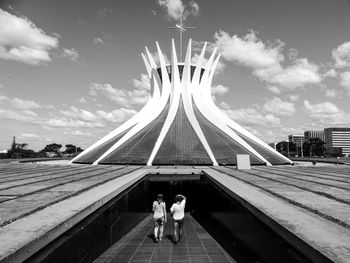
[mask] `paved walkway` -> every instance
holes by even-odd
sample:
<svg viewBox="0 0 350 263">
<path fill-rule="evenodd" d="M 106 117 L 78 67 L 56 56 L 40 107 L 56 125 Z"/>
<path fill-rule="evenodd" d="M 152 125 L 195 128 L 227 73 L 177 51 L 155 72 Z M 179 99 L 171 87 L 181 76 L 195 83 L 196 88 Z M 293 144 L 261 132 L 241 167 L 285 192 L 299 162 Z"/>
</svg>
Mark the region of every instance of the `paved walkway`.
<svg viewBox="0 0 350 263">
<path fill-rule="evenodd" d="M 172 228 L 172 224 L 171 220 L 165 224 L 164 239 L 160 243 L 155 243 L 152 238 L 153 228 L 153 220 L 151 216 L 148 217 L 136 227 L 126 236 L 119 241 L 96 260 L 93 263 L 110 263 L 114 262 L 123 263 L 158 263 L 162 262 L 173 263 L 185 263 L 190 262 L 197 263 L 230 263 L 235 262 L 201 226 L 188 214 L 186 214 L 184 229 L 184 234 L 180 242 L 174 244 L 171 240 Z"/>
</svg>

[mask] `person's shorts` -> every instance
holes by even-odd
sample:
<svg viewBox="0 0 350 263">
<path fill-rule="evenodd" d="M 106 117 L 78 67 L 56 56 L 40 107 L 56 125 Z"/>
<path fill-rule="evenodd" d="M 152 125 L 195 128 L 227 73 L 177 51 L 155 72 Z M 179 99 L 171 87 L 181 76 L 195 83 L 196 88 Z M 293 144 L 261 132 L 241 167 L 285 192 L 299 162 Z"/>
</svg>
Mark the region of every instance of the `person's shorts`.
<svg viewBox="0 0 350 263">
<path fill-rule="evenodd" d="M 184 224 L 184 218 L 178 220 L 174 220 L 174 224 L 175 222 L 179 224 L 179 227 L 182 227 Z"/>
<path fill-rule="evenodd" d="M 162 218 L 154 218 L 154 225 L 156 226 L 160 226 L 164 224 L 164 217 L 160 217 Z"/>
</svg>

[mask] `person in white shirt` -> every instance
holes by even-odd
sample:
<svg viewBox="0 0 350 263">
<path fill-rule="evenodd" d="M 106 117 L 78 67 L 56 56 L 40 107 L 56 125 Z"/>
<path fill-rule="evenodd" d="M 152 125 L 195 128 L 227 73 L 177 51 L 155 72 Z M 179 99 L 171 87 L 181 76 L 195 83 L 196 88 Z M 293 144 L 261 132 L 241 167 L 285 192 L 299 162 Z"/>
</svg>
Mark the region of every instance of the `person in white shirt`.
<svg viewBox="0 0 350 263">
<path fill-rule="evenodd" d="M 185 214 L 184 213 L 186 202 L 186 197 L 180 194 L 177 194 L 175 198 L 175 202 L 170 209 L 170 212 L 173 218 L 174 243 L 176 244 L 182 236 L 182 230 L 184 223 L 184 218 Z"/>
<path fill-rule="evenodd" d="M 157 200 L 153 202 L 153 207 L 152 207 L 154 223 L 154 236 L 155 242 L 161 241 L 163 236 L 164 226 L 164 224 L 167 220 L 166 205 L 164 201 L 163 202 L 163 197 L 162 193 L 157 195 Z"/>
</svg>

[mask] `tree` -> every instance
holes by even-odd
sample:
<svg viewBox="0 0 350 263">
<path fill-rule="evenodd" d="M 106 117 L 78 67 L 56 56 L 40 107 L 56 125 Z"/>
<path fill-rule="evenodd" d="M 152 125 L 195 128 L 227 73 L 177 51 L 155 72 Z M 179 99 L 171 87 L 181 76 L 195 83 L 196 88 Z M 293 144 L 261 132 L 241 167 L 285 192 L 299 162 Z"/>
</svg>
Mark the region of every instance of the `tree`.
<svg viewBox="0 0 350 263">
<path fill-rule="evenodd" d="M 81 148 L 71 144 L 67 144 L 66 146 L 65 144 L 66 150 L 63 152 L 67 154 L 78 153 L 84 151 Z"/>
<path fill-rule="evenodd" d="M 294 156 L 296 153 L 296 144 L 293 142 L 283 141 L 276 143 L 276 150 L 282 154 L 286 156 Z"/>
<path fill-rule="evenodd" d="M 44 149 L 40 151 L 45 152 L 51 152 L 58 153 L 59 151 L 62 147 L 62 145 L 61 144 L 53 143 L 52 144 L 46 145 Z"/>
<path fill-rule="evenodd" d="M 7 155 L 8 158 L 28 158 L 35 157 L 35 153 L 33 150 L 29 149 L 28 148 L 28 144 L 26 143 L 17 143 L 14 141 L 11 146 L 11 149 L 8 150 Z"/>
<path fill-rule="evenodd" d="M 304 156 L 324 156 L 325 150 L 324 146 L 325 144 L 326 143 L 319 138 L 310 138 L 308 142 L 304 142 L 303 147 Z"/>
</svg>

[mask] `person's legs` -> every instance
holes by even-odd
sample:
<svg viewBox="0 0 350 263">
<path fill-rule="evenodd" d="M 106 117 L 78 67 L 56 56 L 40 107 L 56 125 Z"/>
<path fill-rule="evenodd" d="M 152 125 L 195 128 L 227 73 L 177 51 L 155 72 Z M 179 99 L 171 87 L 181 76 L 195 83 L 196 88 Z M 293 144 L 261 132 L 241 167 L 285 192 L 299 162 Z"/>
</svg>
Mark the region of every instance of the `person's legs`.
<svg viewBox="0 0 350 263">
<path fill-rule="evenodd" d="M 160 221 L 159 230 L 159 240 L 161 241 L 163 237 L 164 226 L 164 222 L 162 218 Z"/>
<path fill-rule="evenodd" d="M 174 242 L 177 242 L 178 241 L 178 237 L 179 225 L 177 221 L 175 219 L 174 221 L 173 227 L 174 235 Z"/>
<path fill-rule="evenodd" d="M 157 242 L 158 237 L 158 233 L 160 225 L 159 226 L 159 221 L 156 219 L 154 219 L 154 237 Z"/>
<path fill-rule="evenodd" d="M 178 225 L 179 231 L 179 237 L 177 238 L 181 239 L 183 232 L 184 219 L 183 219 L 181 220 L 180 220 L 178 224 L 179 226 Z"/>
</svg>

